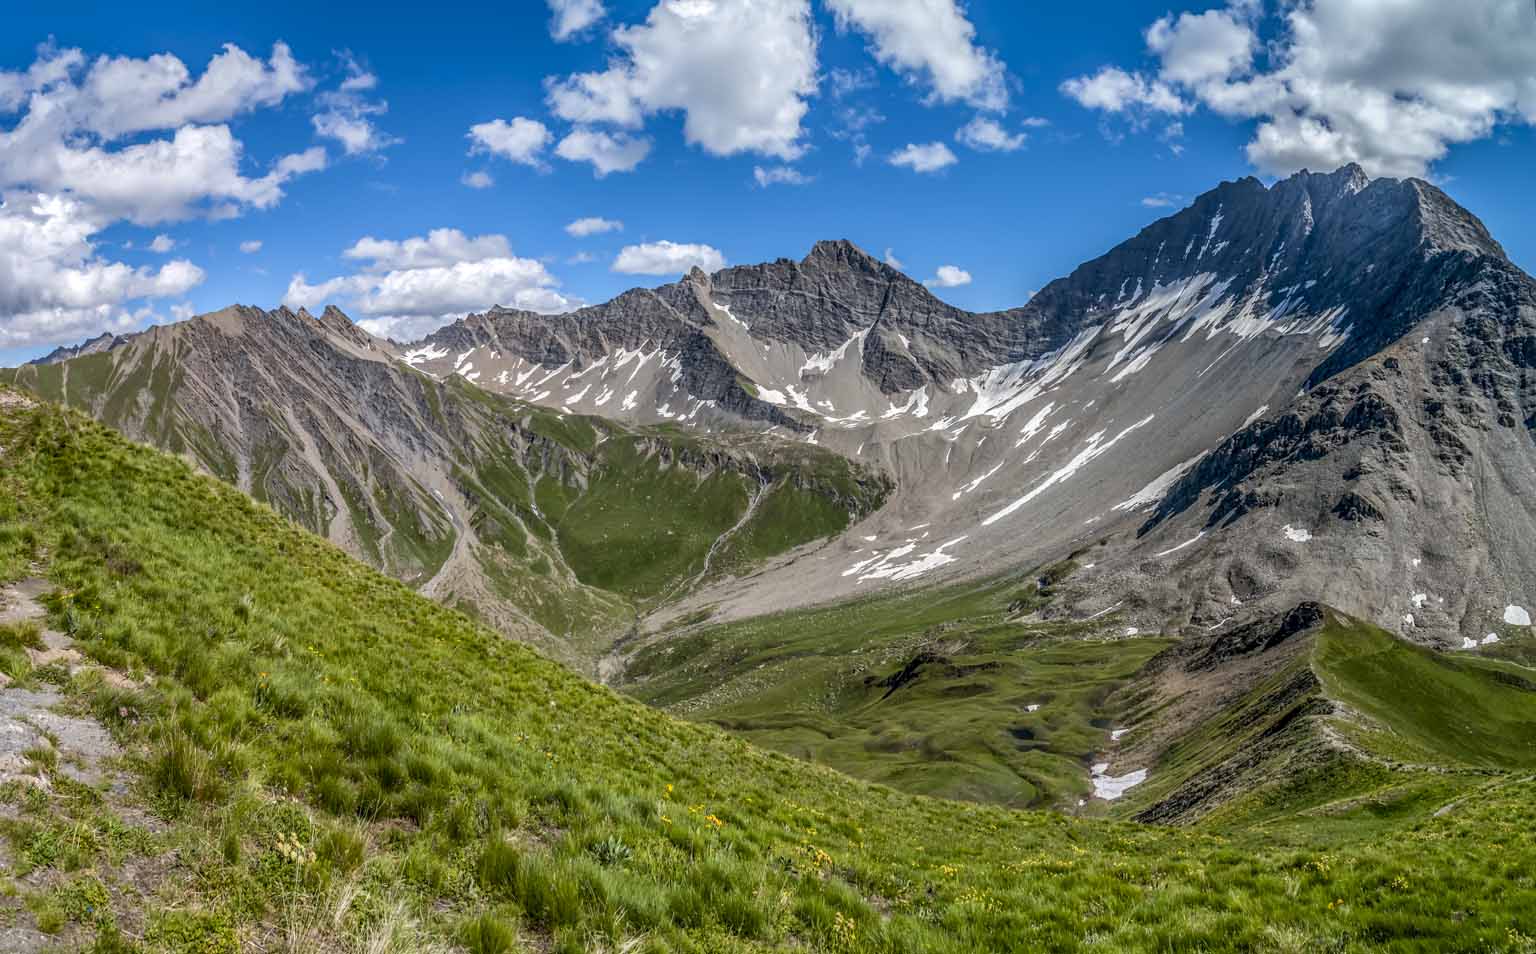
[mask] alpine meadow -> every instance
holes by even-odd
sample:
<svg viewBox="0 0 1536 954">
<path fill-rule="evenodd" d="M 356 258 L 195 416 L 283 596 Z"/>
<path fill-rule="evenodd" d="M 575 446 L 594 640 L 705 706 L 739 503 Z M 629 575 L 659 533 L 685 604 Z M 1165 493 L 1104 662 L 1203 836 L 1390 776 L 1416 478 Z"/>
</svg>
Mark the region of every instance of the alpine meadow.
<svg viewBox="0 0 1536 954">
<path fill-rule="evenodd" d="M 1530 159 L 1536 108 L 1536 13 L 1526 0 L 1209 0 L 1150 20 L 1140 4 L 1056 11 L 976 0 L 549 0 L 502 10 L 272 6 L 212 16 L 171 2 L 88 16 L 24 1 L 0 46 L 0 951 L 21 954 L 609 954 L 1095 952 L 1536 953 L 1536 239 Z"/>
</svg>

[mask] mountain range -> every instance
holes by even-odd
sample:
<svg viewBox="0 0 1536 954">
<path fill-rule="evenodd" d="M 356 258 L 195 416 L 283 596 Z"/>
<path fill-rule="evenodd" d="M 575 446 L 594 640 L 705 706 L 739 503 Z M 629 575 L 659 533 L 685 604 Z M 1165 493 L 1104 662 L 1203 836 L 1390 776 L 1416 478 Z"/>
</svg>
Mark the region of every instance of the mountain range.
<svg viewBox="0 0 1536 954">
<path fill-rule="evenodd" d="M 405 344 L 371 336 L 341 312 L 234 307 L 130 335 L 103 336 L 0 374 L 0 870 L 17 871 L 0 944 L 96 943 L 93 950 L 535 950 L 1531 950 L 1536 688 L 1536 286 L 1474 217 L 1431 183 L 1332 172 L 1223 184 L 1005 312 L 967 313 L 847 241 L 818 242 L 803 259 L 701 272 L 562 316 L 489 308 Z"/>
<path fill-rule="evenodd" d="M 706 535 L 727 533 L 749 508 L 761 461 L 784 453 L 836 471 L 852 492 L 808 481 L 842 515 L 722 573 L 695 552 L 630 608 L 605 614 L 599 644 L 633 615 L 648 633 L 707 608 L 717 621 L 858 596 L 883 586 L 931 583 L 1086 554 L 1044 614 L 1079 621 L 1113 613 L 1127 631 L 1198 632 L 1312 598 L 1441 649 L 1475 645 L 1526 614 L 1536 567 L 1533 452 L 1536 400 L 1526 382 L 1536 356 L 1536 288 L 1475 217 L 1422 180 L 1368 179 L 1357 166 L 1329 174 L 1302 173 L 1268 187 L 1252 178 L 1224 184 L 1004 313 L 965 313 L 847 241 L 819 242 L 803 260 L 721 269 L 556 317 L 493 307 L 407 345 L 371 338 L 334 308 L 321 315 L 236 308 L 125 338 L 97 339 L 14 373 L 11 379 L 86 409 L 134 436 L 180 452 L 398 576 L 475 603 L 508 630 L 552 648 L 568 637 L 561 621 L 529 619 L 529 597 L 491 599 L 485 571 L 457 572 L 486 502 L 524 511 L 520 536 L 543 519 L 521 500 L 544 472 L 579 485 L 594 463 L 555 432 L 624 433 L 652 450 L 681 434 L 706 443 L 696 477 L 722 465 L 743 477 L 734 501 Z M 614 582 L 552 558 L 562 593 L 596 584 L 600 605 Z M 483 469 L 515 461 L 517 491 L 493 488 Z"/>
</svg>

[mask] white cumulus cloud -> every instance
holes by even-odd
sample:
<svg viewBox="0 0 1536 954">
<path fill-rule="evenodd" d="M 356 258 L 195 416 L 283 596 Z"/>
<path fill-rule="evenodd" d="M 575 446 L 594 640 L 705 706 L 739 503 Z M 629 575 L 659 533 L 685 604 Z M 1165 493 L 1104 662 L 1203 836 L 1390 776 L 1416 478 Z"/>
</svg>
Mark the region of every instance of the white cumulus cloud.
<svg viewBox="0 0 1536 954">
<path fill-rule="evenodd" d="M 134 302 L 179 297 L 204 281 L 204 270 L 184 259 L 171 260 L 158 268 L 136 267 L 102 258 L 93 239 L 108 222 L 79 200 L 57 195 L 8 193 L 0 208 L 0 346 L 9 347 L 65 343 L 105 331 L 123 332 L 141 325 L 153 313 L 145 306 L 134 307 Z"/>
<path fill-rule="evenodd" d="M 58 72 L 52 77 L 59 82 L 40 84 L 58 98 L 49 102 L 68 105 L 72 120 L 88 131 L 109 140 L 141 132 L 223 122 L 258 108 L 276 106 L 289 95 L 306 89 L 311 84 L 303 68 L 294 58 L 288 45 L 278 42 L 266 63 L 230 43 L 209 60 L 201 76 L 193 81 L 190 69 L 177 57 L 166 52 L 141 59 L 121 56 L 96 58 L 76 85 Z M 78 50 L 53 50 L 51 54 L 79 67 L 85 60 Z"/>
<path fill-rule="evenodd" d="M 523 117 L 516 117 L 509 121 L 498 119 L 471 126 L 468 136 L 472 143 L 471 153 L 484 153 L 494 155 L 515 162 L 539 168 L 543 167 L 542 153 L 552 139 L 552 135 L 546 126 L 541 122 Z"/>
<path fill-rule="evenodd" d="M 929 173 L 941 170 L 958 162 L 957 157 L 947 145 L 941 142 L 933 142 L 926 144 L 909 144 L 891 155 L 888 160 L 892 165 L 906 167 L 920 173 Z"/>
<path fill-rule="evenodd" d="M 570 236 L 580 238 L 623 230 L 624 226 L 622 221 L 615 220 L 598 217 L 582 217 L 567 224 L 564 229 Z"/>
<path fill-rule="evenodd" d="M 972 283 L 973 277 L 969 272 L 954 265 L 942 265 L 936 271 L 935 277 L 924 282 L 928 287 L 947 288 L 963 286 Z"/>
<path fill-rule="evenodd" d="M 436 267 L 463 262 L 473 262 L 512 257 L 509 243 L 504 236 L 496 234 L 471 237 L 456 229 L 442 228 L 430 231 L 426 237 L 413 237 L 402 240 L 384 240 L 366 236 L 342 252 L 343 258 L 368 262 L 370 268 L 377 270 L 406 270 Z"/>
<path fill-rule="evenodd" d="M 773 185 L 807 185 L 815 179 L 790 166 L 779 165 L 767 167 L 761 166 L 755 166 L 753 172 L 755 182 L 761 188 L 766 188 Z"/>
<path fill-rule="evenodd" d="M 1010 133 L 997 121 L 984 117 L 977 116 L 956 132 L 956 140 L 967 147 L 980 151 L 991 151 L 1012 152 L 1023 148 L 1027 140 L 1027 135 L 1023 133 Z"/>
<path fill-rule="evenodd" d="M 204 281 L 204 271 L 189 260 L 175 259 L 154 270 L 112 261 L 99 252 L 97 235 L 122 220 L 146 226 L 198 216 L 219 219 L 277 205 L 293 178 L 324 168 L 328 159 L 322 146 L 267 158 L 249 155 L 230 123 L 254 111 L 275 107 L 313 86 L 306 70 L 280 41 L 266 60 L 227 44 L 197 74 L 174 54 L 88 57 L 83 51 L 44 44 L 26 69 L 0 72 L 0 342 L 10 345 L 58 344 L 103 331 L 121 332 L 161 318 L 150 302 L 179 296 Z M 168 255 L 176 243 L 162 234 L 148 244 L 149 251 Z"/>
<path fill-rule="evenodd" d="M 1281 175 L 1301 168 L 1328 169 L 1356 161 L 1374 175 L 1422 175 L 1454 145 L 1490 137 L 1503 124 L 1536 124 L 1536 59 L 1531 56 L 1531 6 L 1526 0 L 1298 0 L 1270 10 L 1255 0 L 1233 0 L 1225 8 L 1167 15 L 1154 22 L 1144 34 L 1153 69 L 1131 72 L 1115 65 L 1067 82 L 1062 89 L 1088 107 L 1111 112 L 1146 110 L 1178 115 L 1202 107 L 1222 116 L 1256 123 L 1246 156 L 1261 171 Z"/>
<path fill-rule="evenodd" d="M 456 229 L 436 229 L 423 236 L 394 240 L 365 237 L 343 252 L 343 257 L 360 263 L 361 271 L 311 284 L 303 274 L 293 276 L 283 300 L 288 307 L 316 309 L 332 302 L 361 316 L 359 324 L 372 333 L 402 340 L 419 336 L 451 320 L 498 305 L 546 313 L 565 312 L 582 303 L 560 292 L 560 282 L 537 260 L 515 256 L 505 235 L 468 236 Z"/>
<path fill-rule="evenodd" d="M 473 189 L 486 189 L 494 186 L 495 182 L 493 177 L 485 171 L 466 172 L 460 179 L 461 184 Z"/>
<path fill-rule="evenodd" d="M 377 76 L 363 67 L 349 52 L 338 53 L 347 74 L 337 89 L 319 94 L 318 101 L 322 108 L 311 120 L 317 136 L 336 140 L 348 156 L 375 154 L 392 145 L 398 144 L 400 140 L 382 131 L 374 120 L 388 111 L 386 101 L 368 98 L 364 93 L 374 90 L 378 84 Z"/>
<path fill-rule="evenodd" d="M 547 0 L 553 16 L 550 27 L 552 37 L 557 41 L 562 42 L 572 39 L 603 19 L 606 13 L 603 3 L 599 0 Z"/>
<path fill-rule="evenodd" d="M 254 254 L 260 251 L 264 243 L 260 240 L 246 240 L 239 244 L 239 251 L 244 254 Z"/>
<path fill-rule="evenodd" d="M 625 274 L 660 275 L 680 275 L 697 266 L 707 272 L 717 271 L 726 265 L 725 257 L 710 245 L 679 243 L 664 241 L 626 246 L 619 253 L 612 266 L 613 271 Z"/>
<path fill-rule="evenodd" d="M 1008 101 L 1005 66 L 995 53 L 976 44 L 975 29 L 957 0 L 913 0 L 907 3 L 890 0 L 825 0 L 840 29 L 855 28 L 869 37 L 874 58 L 909 79 L 927 86 L 936 101 L 963 101 L 979 109 L 998 112 L 1006 108 Z"/>
<path fill-rule="evenodd" d="M 611 39 L 620 52 L 603 71 L 575 74 L 547 81 L 549 108 L 562 119 L 585 125 L 608 124 L 638 130 L 652 113 L 681 112 L 686 140 L 717 156 L 751 152 L 791 161 L 804 153 L 802 122 L 818 81 L 815 37 L 808 0 L 660 0 L 642 23 L 614 29 Z"/>
<path fill-rule="evenodd" d="M 1192 109 L 1169 84 L 1114 67 L 1104 67 L 1095 74 L 1069 79 L 1062 84 L 1062 91 L 1085 107 L 1112 113 L 1120 113 L 1137 108 L 1172 114 L 1184 114 Z"/>
<path fill-rule="evenodd" d="M 563 138 L 556 147 L 556 154 L 567 161 L 591 163 L 596 177 L 603 178 L 612 173 L 633 171 L 650 153 L 651 142 L 648 138 L 621 133 L 612 134 L 591 128 L 577 128 Z"/>
</svg>

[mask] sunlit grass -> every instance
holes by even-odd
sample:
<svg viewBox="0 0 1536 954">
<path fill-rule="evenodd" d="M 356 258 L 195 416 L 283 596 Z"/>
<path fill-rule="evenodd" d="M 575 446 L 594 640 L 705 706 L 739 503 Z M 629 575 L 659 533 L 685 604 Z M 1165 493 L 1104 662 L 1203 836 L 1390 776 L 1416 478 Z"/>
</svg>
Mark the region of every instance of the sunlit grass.
<svg viewBox="0 0 1536 954">
<path fill-rule="evenodd" d="M 16 579 L 37 559 L 58 588 L 51 613 L 92 657 L 154 678 L 141 693 L 70 684 L 75 699 L 105 716 L 128 748 L 145 797 L 175 825 L 162 837 L 183 873 L 168 897 L 148 899 L 141 942 L 147 950 L 351 950 L 376 937 L 407 951 L 454 944 L 475 951 L 977 951 L 1524 950 L 1536 928 L 1536 785 L 1519 775 L 1492 775 L 1468 789 L 1458 810 L 1323 846 L 1288 847 L 1255 832 L 1231 837 L 916 798 L 751 746 L 716 729 L 680 721 L 607 691 L 423 598 L 180 462 L 133 446 L 73 413 L 42 409 L 0 416 L 0 571 Z M 60 866 L 65 848 L 48 848 L 46 816 L 26 816 L 10 844 L 37 848 L 37 868 Z M 88 866 L 105 848 L 69 848 Z"/>
</svg>

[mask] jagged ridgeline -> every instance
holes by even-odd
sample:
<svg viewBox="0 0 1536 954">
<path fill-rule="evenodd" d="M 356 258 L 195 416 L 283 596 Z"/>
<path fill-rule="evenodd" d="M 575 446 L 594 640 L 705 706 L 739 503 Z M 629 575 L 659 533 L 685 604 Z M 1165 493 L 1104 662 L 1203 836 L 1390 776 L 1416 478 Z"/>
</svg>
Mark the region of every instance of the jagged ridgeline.
<svg viewBox="0 0 1536 954">
<path fill-rule="evenodd" d="M 175 458 L 132 443 L 80 414 L 0 392 L 0 581 L 43 572 L 41 624 L 2 629 L 3 720 L 52 691 L 72 721 L 105 723 L 123 751 L 117 783 L 96 791 L 69 782 L 70 737 L 31 752 L 3 788 L 6 861 L 21 876 L 0 906 L 55 933 L 8 925 L 0 937 L 77 949 L 160 952 L 263 950 L 759 952 L 789 950 L 958 954 L 979 951 L 1524 951 L 1536 902 L 1536 787 L 1526 772 L 1496 772 L 1529 733 L 1504 704 L 1528 688 L 1514 669 L 1445 661 L 1321 609 L 1163 658 L 1157 672 L 1204 672 L 1280 649 L 1301 666 L 1309 646 L 1332 691 L 1381 718 L 1400 719 L 1403 683 L 1420 692 L 1408 733 L 1350 734 L 1352 745 L 1390 745 L 1399 760 L 1452 760 L 1442 770 L 1400 774 L 1383 763 L 1357 764 L 1358 798 L 1294 802 L 1299 811 L 1252 828 L 1196 831 L 1026 812 L 915 797 L 778 755 L 622 698 L 352 559 L 336 547 Z M 1254 691 L 1256 737 L 1285 712 L 1262 677 Z M 32 669 L 24 644 L 67 640 L 76 654 Z M 1450 712 L 1424 700 L 1473 697 L 1480 708 Z M 875 690 L 908 691 L 914 671 Z M 1270 682 L 1284 685 L 1296 670 L 1277 666 Z"/>
<path fill-rule="evenodd" d="M 711 435 L 672 427 L 640 427 L 544 408 L 492 395 L 457 375 L 438 379 L 397 362 L 386 343 L 372 339 L 334 309 L 317 318 L 301 312 L 232 308 L 1 374 L 0 378 L 85 411 L 128 435 L 190 458 L 211 472 L 387 572 L 571 662 L 586 664 L 633 620 L 636 612 L 811 541 L 834 536 L 881 505 L 891 485 L 882 475 L 824 450 L 743 433 Z"/>
<path fill-rule="evenodd" d="M 804 258 L 702 272 L 561 316 L 491 308 L 407 345 L 373 339 L 333 309 L 318 317 L 234 309 L 126 339 L 98 339 L 15 374 L 17 381 L 199 462 L 431 594 L 466 601 L 502 628 L 587 658 L 638 608 L 649 630 L 709 609 L 720 619 L 849 599 L 892 584 L 935 584 L 1046 565 L 1104 543 L 1039 611 L 1062 622 L 1109 616 L 1139 630 L 1190 634 L 1313 599 L 1443 650 L 1481 642 L 1536 606 L 1535 446 L 1536 286 L 1470 212 L 1425 181 L 1373 179 L 1350 167 L 1264 184 L 1253 178 L 1223 184 L 1004 312 L 967 313 L 846 241 L 818 242 Z M 488 569 L 473 525 L 483 512 L 496 519 L 511 559 L 545 575 Z M 646 489 L 661 474 L 699 489 L 699 504 L 659 517 L 684 495 Z M 638 553 L 618 538 L 647 536 Z"/>
</svg>

